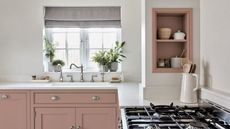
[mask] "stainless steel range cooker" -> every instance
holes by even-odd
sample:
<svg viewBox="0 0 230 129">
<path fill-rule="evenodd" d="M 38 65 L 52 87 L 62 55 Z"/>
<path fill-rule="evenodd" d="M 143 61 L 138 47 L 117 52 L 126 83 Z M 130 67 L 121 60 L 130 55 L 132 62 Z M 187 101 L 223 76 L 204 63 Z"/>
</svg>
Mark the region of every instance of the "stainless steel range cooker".
<svg viewBox="0 0 230 129">
<path fill-rule="evenodd" d="M 230 111 L 220 106 L 210 102 L 206 102 L 206 103 L 195 107 L 185 106 L 174 106 L 172 102 L 170 105 L 155 105 L 151 103 L 150 104 L 149 106 L 133 107 L 126 107 L 122 109 L 122 121 L 123 129 L 230 129 Z"/>
</svg>

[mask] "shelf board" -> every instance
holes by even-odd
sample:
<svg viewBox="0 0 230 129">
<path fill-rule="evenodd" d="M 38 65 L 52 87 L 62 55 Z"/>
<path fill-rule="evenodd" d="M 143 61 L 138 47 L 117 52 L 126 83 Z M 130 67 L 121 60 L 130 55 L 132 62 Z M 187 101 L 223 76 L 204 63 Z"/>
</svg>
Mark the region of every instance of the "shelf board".
<svg viewBox="0 0 230 129">
<path fill-rule="evenodd" d="M 157 68 L 153 69 L 153 72 L 160 73 L 182 73 L 183 71 L 183 69 L 181 68 Z"/>
<path fill-rule="evenodd" d="M 171 39 L 167 40 L 157 39 L 157 42 L 160 43 L 179 43 L 177 42 L 184 43 L 188 41 L 186 40 L 175 40 Z"/>
</svg>

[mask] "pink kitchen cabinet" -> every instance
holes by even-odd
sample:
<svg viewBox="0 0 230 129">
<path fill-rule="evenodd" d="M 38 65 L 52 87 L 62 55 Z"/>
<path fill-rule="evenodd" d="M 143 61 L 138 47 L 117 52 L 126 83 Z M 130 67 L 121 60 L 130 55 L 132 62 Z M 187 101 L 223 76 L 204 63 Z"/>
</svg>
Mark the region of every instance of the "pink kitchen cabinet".
<svg viewBox="0 0 230 129">
<path fill-rule="evenodd" d="M 30 125 L 29 119 L 29 115 L 28 115 L 30 110 L 28 108 L 29 105 L 27 99 L 27 93 L 17 92 L 1 92 L 0 90 L 0 129 L 29 129 L 29 123 Z"/>
<path fill-rule="evenodd" d="M 32 123 L 32 127 L 35 127 L 35 129 L 117 129 L 118 127 L 119 110 L 118 103 L 117 90 L 91 90 L 84 89 L 80 90 L 38 90 L 32 91 L 31 95 L 32 101 L 31 99 L 32 117 L 36 120 Z"/>
<path fill-rule="evenodd" d="M 77 129 L 79 128 L 80 129 L 117 129 L 116 112 L 116 108 L 77 108 L 76 113 L 76 121 Z"/>
<path fill-rule="evenodd" d="M 35 109 L 36 114 L 35 115 L 35 129 L 74 129 L 75 125 L 75 108 L 39 108 Z"/>
<path fill-rule="evenodd" d="M 95 89 L 91 90 L 87 89 L 70 90 L 66 90 L 62 89 L 63 90 L 0 90 L 0 129 L 117 129 L 119 124 L 118 120 L 120 116 L 119 112 L 117 89 Z"/>
</svg>

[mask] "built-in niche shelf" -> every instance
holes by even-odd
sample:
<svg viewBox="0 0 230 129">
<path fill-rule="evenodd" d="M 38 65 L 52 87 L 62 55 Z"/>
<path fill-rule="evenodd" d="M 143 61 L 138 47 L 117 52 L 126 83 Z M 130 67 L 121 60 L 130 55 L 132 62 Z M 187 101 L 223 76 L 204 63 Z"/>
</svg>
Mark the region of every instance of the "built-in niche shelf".
<svg viewBox="0 0 230 129">
<path fill-rule="evenodd" d="M 154 8 L 152 11 L 152 63 L 152 72 L 159 73 L 178 73 L 182 72 L 182 68 L 166 68 L 158 67 L 158 59 L 165 59 L 169 60 L 173 57 L 180 56 L 180 55 L 184 49 L 185 51 L 183 58 L 187 58 L 192 61 L 192 23 L 192 9 L 190 8 Z M 170 38 L 168 39 L 160 39 L 158 36 L 158 30 L 161 28 L 169 28 L 172 30 L 172 34 Z M 184 40 L 174 40 L 173 36 L 172 35 L 179 30 L 186 34 L 186 36 Z"/>
<path fill-rule="evenodd" d="M 175 73 L 182 72 L 182 69 L 180 68 L 158 68 L 154 71 L 160 73 Z"/>
<path fill-rule="evenodd" d="M 157 39 L 157 42 L 160 43 L 176 43 L 181 42 L 179 43 L 184 43 L 188 40 L 177 40 L 171 39 L 167 40 Z"/>
</svg>

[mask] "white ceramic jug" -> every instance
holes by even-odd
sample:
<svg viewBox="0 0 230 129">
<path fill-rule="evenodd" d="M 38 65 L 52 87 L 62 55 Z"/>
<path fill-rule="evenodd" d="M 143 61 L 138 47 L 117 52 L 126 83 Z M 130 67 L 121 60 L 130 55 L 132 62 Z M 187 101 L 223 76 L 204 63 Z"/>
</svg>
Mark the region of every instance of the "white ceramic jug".
<svg viewBox="0 0 230 129">
<path fill-rule="evenodd" d="M 182 78 L 181 93 L 180 101 L 184 103 L 197 103 L 197 91 L 199 86 L 198 81 L 198 75 L 196 74 L 183 73 L 182 76 L 183 74 Z"/>
</svg>

